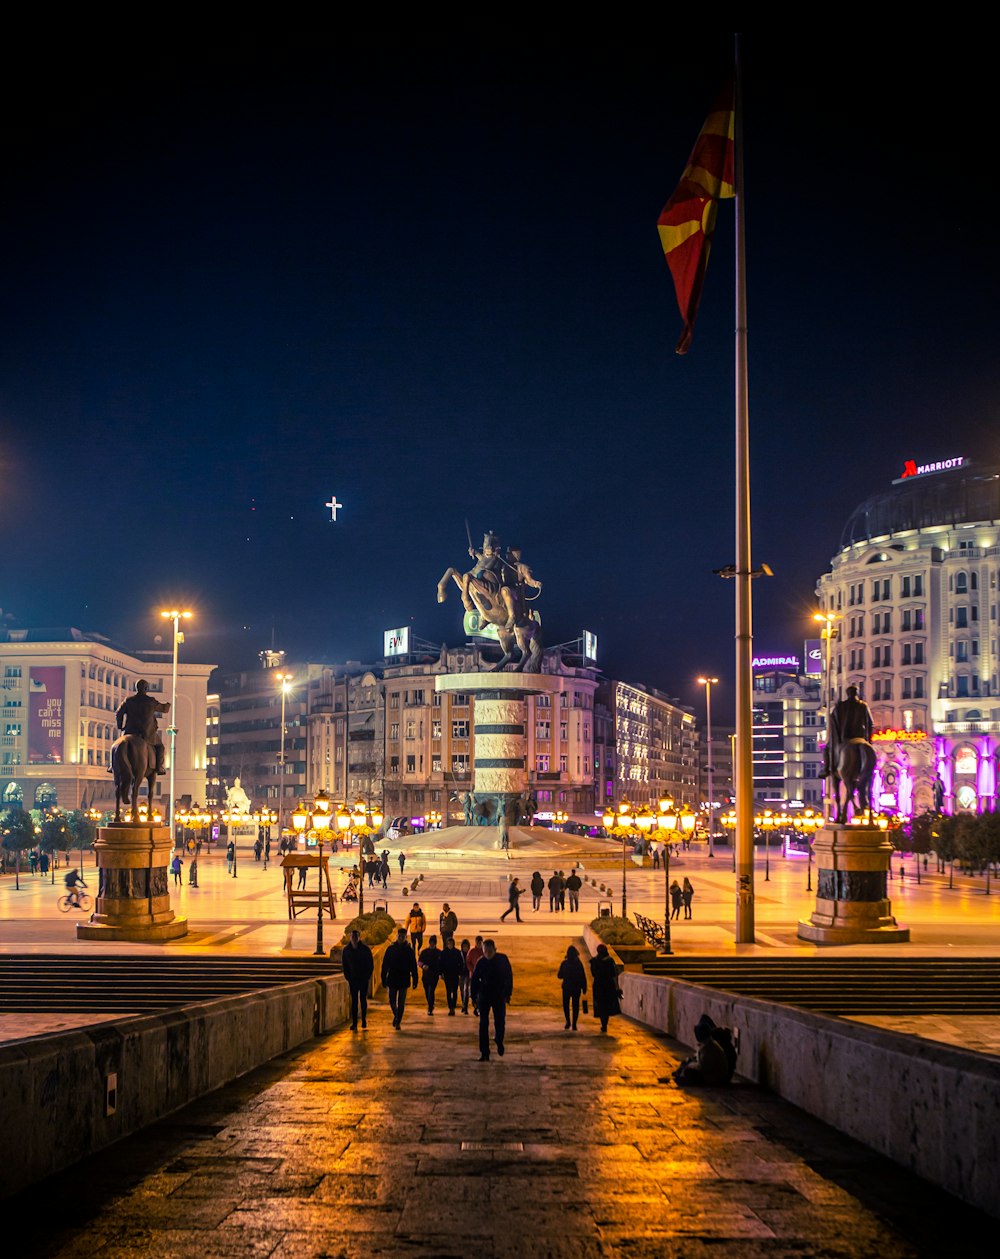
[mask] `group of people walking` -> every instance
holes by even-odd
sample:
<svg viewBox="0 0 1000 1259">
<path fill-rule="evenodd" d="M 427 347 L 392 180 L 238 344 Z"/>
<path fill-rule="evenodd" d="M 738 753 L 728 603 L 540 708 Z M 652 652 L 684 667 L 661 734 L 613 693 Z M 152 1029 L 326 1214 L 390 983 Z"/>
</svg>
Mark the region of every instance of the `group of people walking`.
<svg viewBox="0 0 1000 1259">
<path fill-rule="evenodd" d="M 680 919 L 682 907 L 684 920 L 692 919 L 692 904 L 694 889 L 689 879 L 684 877 L 682 886 L 676 879 L 670 885 L 671 912 L 670 919 Z"/>
<path fill-rule="evenodd" d="M 395 941 L 384 952 L 380 977 L 387 991 L 393 1029 L 400 1031 L 409 994 L 422 984 L 428 1017 L 435 1013 L 438 984 L 443 980 L 448 1016 L 455 1016 L 460 1005 L 465 1016 L 471 1011 L 479 1020 L 479 1061 L 490 1060 L 490 1025 L 492 1020 L 492 1040 L 498 1055 L 503 1057 L 506 1026 L 506 1008 L 513 994 L 513 971 L 508 956 L 498 951 L 494 941 L 477 934 L 473 944 L 466 938 L 457 945 L 453 934 L 443 935 L 441 948 L 436 934 L 429 935 L 426 947 L 418 947 L 406 925 L 398 928 Z M 371 948 L 361 940 L 358 930 L 352 930 L 342 954 L 342 968 L 351 995 L 351 1030 L 367 1029 L 368 993 L 374 971 L 374 958 Z M 603 943 L 590 963 L 594 1011 L 602 1032 L 606 1034 L 609 1019 L 621 1013 L 618 966 Z M 561 985 L 565 1030 L 577 1031 L 581 1005 L 586 1013 L 587 973 L 576 946 L 570 944 L 555 976 Z"/>
</svg>

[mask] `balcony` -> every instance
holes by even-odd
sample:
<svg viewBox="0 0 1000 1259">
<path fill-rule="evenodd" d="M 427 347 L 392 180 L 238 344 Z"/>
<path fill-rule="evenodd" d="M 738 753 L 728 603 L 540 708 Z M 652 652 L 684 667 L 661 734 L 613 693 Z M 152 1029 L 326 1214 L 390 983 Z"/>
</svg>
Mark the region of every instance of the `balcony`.
<svg viewBox="0 0 1000 1259">
<path fill-rule="evenodd" d="M 976 721 L 961 721 L 936 723 L 937 733 L 951 735 L 978 734 L 995 734 L 1000 733 L 1000 722 L 984 720 Z"/>
</svg>

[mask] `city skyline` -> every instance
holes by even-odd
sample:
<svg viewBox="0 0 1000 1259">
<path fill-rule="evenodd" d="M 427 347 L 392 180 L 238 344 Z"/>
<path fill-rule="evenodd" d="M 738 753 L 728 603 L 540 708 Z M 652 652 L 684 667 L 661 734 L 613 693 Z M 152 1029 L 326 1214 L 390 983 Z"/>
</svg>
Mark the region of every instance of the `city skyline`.
<svg viewBox="0 0 1000 1259">
<path fill-rule="evenodd" d="M 520 547 L 545 587 L 540 603 L 547 645 L 596 631 L 602 669 L 703 708 L 698 674 L 718 675 L 717 719 L 728 720 L 734 692 L 732 586 L 712 573 L 732 561 L 732 204 L 722 206 L 701 311 L 687 358 L 672 354 L 681 324 L 655 225 L 731 61 L 731 36 L 711 32 L 698 52 L 597 49 L 554 57 L 445 48 L 416 62 L 400 54 L 266 55 L 118 68 L 107 54 L 83 70 L 57 57 L 42 67 L 43 100 L 8 143 L 9 191 L 0 217 L 8 247 L 0 370 L 3 524 L 12 540 L 0 602 L 19 626 L 78 625 L 141 651 L 163 630 L 157 610 L 176 602 L 195 609 L 184 654 L 227 667 L 246 667 L 271 643 L 296 658 L 377 660 L 383 630 L 405 624 L 429 642 L 462 641 L 458 596 L 434 603 L 440 573 L 466 559 L 466 519 L 477 544 L 488 527 Z M 755 583 L 755 653 L 795 653 L 809 629 L 815 590 L 852 508 L 915 463 L 961 457 L 994 463 L 996 244 L 983 200 L 954 194 L 955 173 L 976 172 L 984 81 L 963 49 L 963 77 L 950 73 L 959 46 L 831 43 L 797 63 L 754 34 L 745 39 L 753 557 L 776 573 Z"/>
</svg>

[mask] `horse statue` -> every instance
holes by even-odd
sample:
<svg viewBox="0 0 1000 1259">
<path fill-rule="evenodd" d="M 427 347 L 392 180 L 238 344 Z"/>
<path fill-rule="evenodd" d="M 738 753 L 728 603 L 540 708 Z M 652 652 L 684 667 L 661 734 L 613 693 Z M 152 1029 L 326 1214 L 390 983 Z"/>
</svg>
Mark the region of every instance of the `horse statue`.
<svg viewBox="0 0 1000 1259">
<path fill-rule="evenodd" d="M 470 633 L 480 633 L 484 625 L 493 626 L 503 654 L 500 661 L 489 671 L 500 671 L 511 661 L 515 645 L 520 655 L 514 671 L 538 672 L 542 654 L 539 618 L 526 607 L 525 586 L 541 590 L 541 583 L 534 579 L 528 566 L 522 562 L 519 550 L 511 551 L 509 561 L 500 557 L 499 540 L 492 532 L 486 532 L 482 551 L 476 551 L 470 544 L 469 551 L 477 562 L 470 571 L 460 574 L 456 568 L 449 566 L 438 584 L 437 597 L 439 603 L 446 600 L 449 582 L 453 580 L 459 589 L 466 612 L 466 630 Z"/>
<path fill-rule="evenodd" d="M 133 824 L 139 823 L 138 800 L 140 783 L 145 779 L 147 786 L 147 801 L 150 819 L 152 817 L 153 787 L 156 774 L 156 756 L 154 748 L 141 736 L 133 734 L 122 735 L 113 745 L 111 755 L 115 789 L 115 822 L 121 822 L 121 804 L 123 800 L 131 807 L 131 820 Z"/>
<path fill-rule="evenodd" d="M 872 819 L 871 787 L 876 766 L 876 754 L 873 746 L 868 740 L 857 737 L 840 743 L 832 770 L 832 785 L 835 808 L 835 823 L 846 824 L 848 807 L 854 799 L 858 812 L 867 810 L 869 823 Z M 841 784 L 845 790 L 842 795 Z"/>
</svg>

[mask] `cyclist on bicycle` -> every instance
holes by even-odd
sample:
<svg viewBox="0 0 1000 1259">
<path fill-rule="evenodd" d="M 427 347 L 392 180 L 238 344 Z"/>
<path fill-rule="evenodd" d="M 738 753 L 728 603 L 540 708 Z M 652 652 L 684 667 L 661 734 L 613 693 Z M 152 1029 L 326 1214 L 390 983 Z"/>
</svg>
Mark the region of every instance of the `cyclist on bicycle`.
<svg viewBox="0 0 1000 1259">
<path fill-rule="evenodd" d="M 67 891 L 67 898 L 77 905 L 79 905 L 79 893 L 80 889 L 85 889 L 87 886 L 80 873 L 76 870 L 72 868 L 64 877 L 64 881 Z"/>
</svg>

